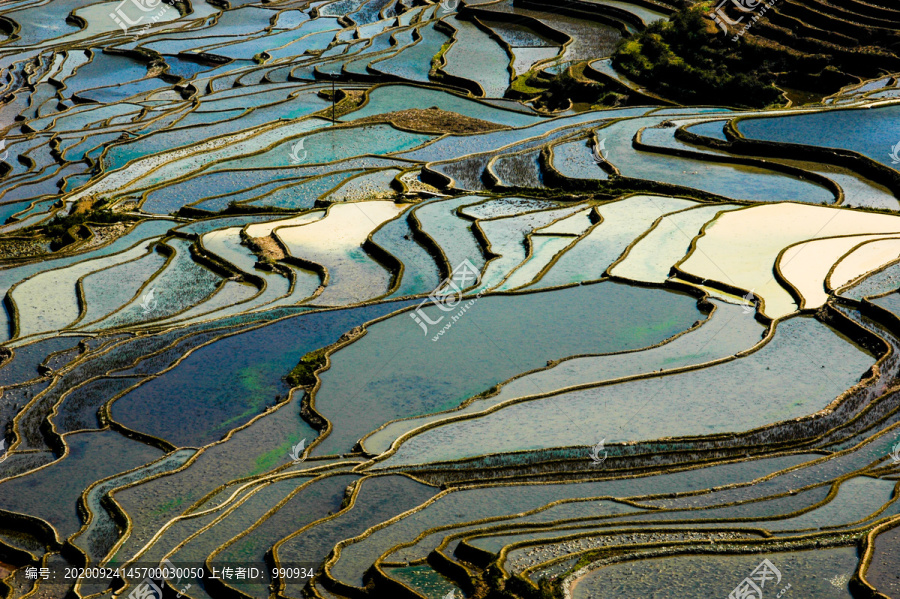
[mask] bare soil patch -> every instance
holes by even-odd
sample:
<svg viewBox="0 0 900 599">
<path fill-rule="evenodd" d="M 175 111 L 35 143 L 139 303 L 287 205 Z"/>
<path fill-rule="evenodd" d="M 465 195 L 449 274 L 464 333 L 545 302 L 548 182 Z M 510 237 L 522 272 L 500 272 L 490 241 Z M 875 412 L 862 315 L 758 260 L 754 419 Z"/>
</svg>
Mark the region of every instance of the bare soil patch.
<svg viewBox="0 0 900 599">
<path fill-rule="evenodd" d="M 435 106 L 428 109 L 410 109 L 370 116 L 354 121 L 355 124 L 375 122 L 388 122 L 401 129 L 422 133 L 439 134 L 452 134 L 456 135 L 494 131 L 509 128 L 491 122 L 440 109 Z"/>
<path fill-rule="evenodd" d="M 285 258 L 285 254 L 283 250 L 272 235 L 262 237 L 251 237 L 247 239 L 247 243 L 251 250 L 262 258 L 277 261 Z"/>
</svg>

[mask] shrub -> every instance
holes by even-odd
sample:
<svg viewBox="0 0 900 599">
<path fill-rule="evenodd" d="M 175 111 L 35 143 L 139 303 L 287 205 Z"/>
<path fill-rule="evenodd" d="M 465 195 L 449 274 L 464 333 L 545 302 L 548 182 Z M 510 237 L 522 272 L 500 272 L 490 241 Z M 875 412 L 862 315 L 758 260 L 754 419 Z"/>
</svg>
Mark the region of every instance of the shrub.
<svg viewBox="0 0 900 599">
<path fill-rule="evenodd" d="M 303 386 L 304 387 L 310 387 L 315 385 L 316 381 L 315 371 L 325 365 L 326 359 L 326 348 L 322 348 L 306 354 L 302 357 L 298 363 L 285 378 L 288 383 L 293 387 Z"/>
</svg>

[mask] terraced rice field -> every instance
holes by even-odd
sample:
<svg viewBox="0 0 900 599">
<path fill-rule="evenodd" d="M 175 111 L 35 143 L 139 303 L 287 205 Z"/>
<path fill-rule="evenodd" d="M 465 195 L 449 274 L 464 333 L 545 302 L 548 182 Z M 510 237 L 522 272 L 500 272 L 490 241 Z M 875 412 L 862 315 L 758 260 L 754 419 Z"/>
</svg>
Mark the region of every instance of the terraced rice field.
<svg viewBox="0 0 900 599">
<path fill-rule="evenodd" d="M 885 0 L 784 0 L 753 24 L 752 43 L 786 48 L 811 64 L 810 80 L 835 89 L 813 96 L 777 80 L 782 99 L 763 108 L 679 104 L 616 68 L 642 31 L 662 32 L 696 3 L 661 0 L 574 0 L 557 5 L 529 0 L 124 0 L 10 0 L 0 7 L 0 596 L 12 599 L 341 599 L 900 598 L 900 74 L 900 9 Z M 711 37 L 741 15 L 730 8 L 704 24 Z"/>
</svg>

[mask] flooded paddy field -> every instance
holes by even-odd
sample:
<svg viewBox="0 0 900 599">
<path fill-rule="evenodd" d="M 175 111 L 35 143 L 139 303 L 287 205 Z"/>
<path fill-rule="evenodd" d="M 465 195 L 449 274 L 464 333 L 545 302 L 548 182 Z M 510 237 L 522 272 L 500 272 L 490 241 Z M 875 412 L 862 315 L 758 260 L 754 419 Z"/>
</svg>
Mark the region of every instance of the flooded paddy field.
<svg viewBox="0 0 900 599">
<path fill-rule="evenodd" d="M 784 0 L 774 5 L 657 0 L 574 0 L 558 5 L 527 0 L 14 0 L 0 5 L 0 565 L 0 597 L 12 599 L 351 599 L 900 598 L 900 29 L 900 9 L 883 0 Z"/>
</svg>

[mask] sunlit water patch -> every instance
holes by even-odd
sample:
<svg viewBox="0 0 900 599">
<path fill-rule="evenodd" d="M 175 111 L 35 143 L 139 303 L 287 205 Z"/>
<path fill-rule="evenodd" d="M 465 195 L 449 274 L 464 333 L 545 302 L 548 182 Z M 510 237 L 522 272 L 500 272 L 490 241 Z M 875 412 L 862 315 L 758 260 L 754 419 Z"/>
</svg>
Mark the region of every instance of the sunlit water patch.
<svg viewBox="0 0 900 599">
<path fill-rule="evenodd" d="M 687 328 L 698 318 L 695 299 L 661 290 L 636 288 L 613 284 L 599 284 L 551 292 L 481 298 L 443 334 L 438 333 L 450 320 L 450 314 L 425 332 L 405 312 L 371 326 L 366 336 L 333 355 L 331 368 L 321 375 L 322 384 L 315 397 L 317 409 L 335 425 L 333 431 L 316 450 L 320 454 L 348 451 L 361 436 L 391 419 L 453 408 L 463 400 L 517 374 L 545 365 L 547 361 L 584 353 L 597 353 L 648 346 Z M 434 322 L 445 314 L 434 305 L 423 308 Z M 397 380 L 408 381 L 398 388 Z"/>
</svg>

